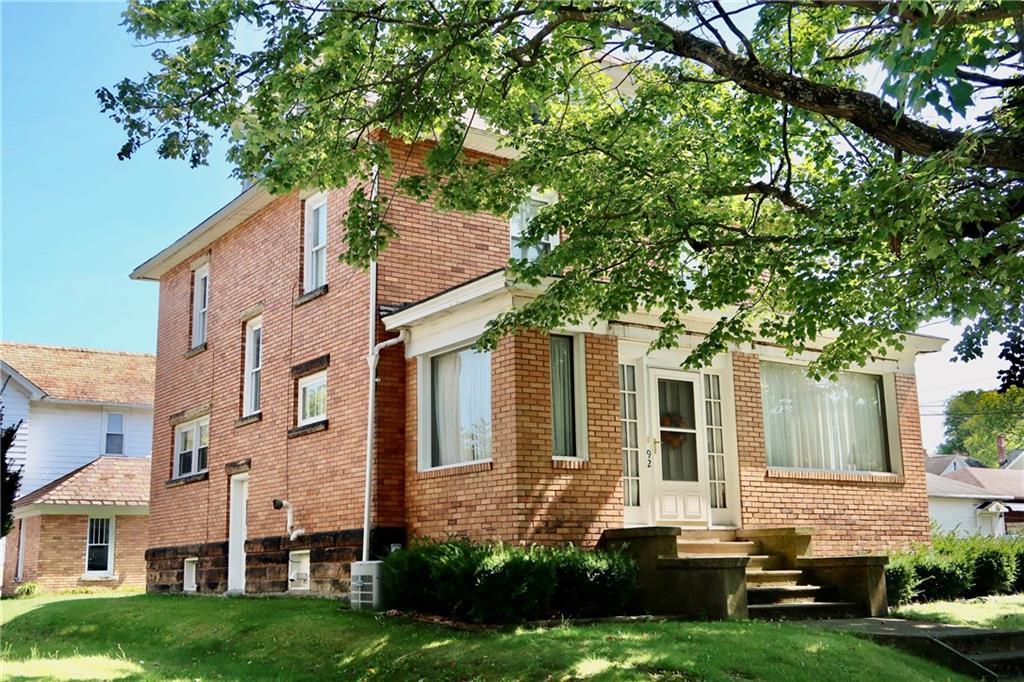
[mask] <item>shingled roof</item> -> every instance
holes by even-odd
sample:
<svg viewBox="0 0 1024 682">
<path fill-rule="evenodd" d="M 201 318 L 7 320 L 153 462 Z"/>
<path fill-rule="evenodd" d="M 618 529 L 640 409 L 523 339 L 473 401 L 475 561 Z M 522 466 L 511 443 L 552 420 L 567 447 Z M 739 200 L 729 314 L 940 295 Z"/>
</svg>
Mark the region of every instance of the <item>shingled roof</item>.
<svg viewBox="0 0 1024 682">
<path fill-rule="evenodd" d="M 52 399 L 110 404 L 152 405 L 155 370 L 155 355 L 89 349 L 2 342 L 0 346 L 0 359 Z"/>
<path fill-rule="evenodd" d="M 15 508 L 33 504 L 141 506 L 149 505 L 150 458 L 118 456 L 102 456 L 22 497 L 15 504 Z"/>
</svg>

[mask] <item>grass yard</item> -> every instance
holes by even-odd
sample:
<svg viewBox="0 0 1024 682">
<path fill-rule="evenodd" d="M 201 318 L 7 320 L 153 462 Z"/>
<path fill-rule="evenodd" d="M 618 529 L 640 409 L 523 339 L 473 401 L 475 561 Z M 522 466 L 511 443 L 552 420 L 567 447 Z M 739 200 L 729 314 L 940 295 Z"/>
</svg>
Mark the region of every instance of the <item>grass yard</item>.
<svg viewBox="0 0 1024 682">
<path fill-rule="evenodd" d="M 2 631 L 0 678 L 7 680 L 38 679 L 87 680 L 307 679 L 512 680 L 776 680 L 785 682 L 835 680 L 964 680 L 923 660 L 846 635 L 789 625 L 748 622 L 702 623 L 639 623 L 510 630 L 482 633 L 464 632 L 390 617 L 346 611 L 335 601 L 290 598 L 236 599 L 138 595 L 43 597 L 0 602 Z"/>
<path fill-rule="evenodd" d="M 990 628 L 1013 629 L 1024 630 L 1024 594 L 994 596 L 948 602 L 934 602 L 908 605 L 900 608 L 896 615 L 909 619 L 933 621 L 952 624 Z"/>
</svg>

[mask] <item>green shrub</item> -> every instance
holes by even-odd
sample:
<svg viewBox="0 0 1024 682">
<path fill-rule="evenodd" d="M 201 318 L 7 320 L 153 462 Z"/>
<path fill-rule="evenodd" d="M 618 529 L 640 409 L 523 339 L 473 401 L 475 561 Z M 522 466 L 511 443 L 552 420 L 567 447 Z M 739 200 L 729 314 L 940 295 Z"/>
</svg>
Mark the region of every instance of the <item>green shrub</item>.
<svg viewBox="0 0 1024 682">
<path fill-rule="evenodd" d="M 614 615 L 625 612 L 635 587 L 636 567 L 631 557 L 625 554 L 583 550 L 572 546 L 556 548 L 477 544 L 462 540 L 441 541 L 416 541 L 408 548 L 393 553 L 384 560 L 383 580 L 384 600 L 390 608 L 429 613 L 475 622 L 507 623 L 561 616 L 568 617 Z"/>
<path fill-rule="evenodd" d="M 888 601 L 891 606 L 897 606 L 909 603 L 917 596 L 921 580 L 917 575 L 915 559 L 910 555 L 893 555 L 886 567 L 885 574 Z"/>
<path fill-rule="evenodd" d="M 974 583 L 970 592 L 970 596 L 985 596 L 997 594 L 1004 594 L 1013 591 L 1017 572 L 1017 558 L 1009 547 L 993 547 L 981 547 L 974 555 L 973 559 L 974 569 Z"/>
<path fill-rule="evenodd" d="M 39 591 L 39 587 L 37 583 L 33 582 L 23 582 L 14 591 L 14 598 L 25 598 L 35 596 Z"/>
<path fill-rule="evenodd" d="M 953 600 L 966 596 L 973 586 L 974 564 L 964 556 L 955 557 L 934 552 L 929 552 L 920 556 L 916 563 L 916 573 L 919 580 L 919 594 L 922 601 Z"/>
</svg>

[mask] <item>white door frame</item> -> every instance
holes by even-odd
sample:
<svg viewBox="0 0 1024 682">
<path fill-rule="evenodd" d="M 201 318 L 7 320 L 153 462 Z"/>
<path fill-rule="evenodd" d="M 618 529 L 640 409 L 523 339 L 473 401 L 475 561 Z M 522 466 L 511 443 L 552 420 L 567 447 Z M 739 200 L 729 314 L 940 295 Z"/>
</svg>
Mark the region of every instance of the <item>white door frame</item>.
<svg viewBox="0 0 1024 682">
<path fill-rule="evenodd" d="M 244 545 L 247 538 L 247 522 L 248 472 L 231 476 L 230 481 L 229 510 L 228 574 L 227 579 L 227 594 L 241 594 L 245 592 L 245 572 L 246 558 Z"/>
<path fill-rule="evenodd" d="M 654 518 L 656 523 L 708 524 L 708 512 L 707 465 L 701 384 L 700 374 L 685 371 L 653 368 L 648 371 L 649 380 L 648 393 L 650 419 L 649 423 L 655 476 L 653 495 Z M 692 425 L 681 427 L 680 433 L 695 438 L 696 481 L 671 481 L 665 479 L 663 470 L 662 435 L 678 427 L 664 428 L 660 423 L 659 385 L 661 381 L 681 382 L 690 386 L 694 421 Z"/>
</svg>

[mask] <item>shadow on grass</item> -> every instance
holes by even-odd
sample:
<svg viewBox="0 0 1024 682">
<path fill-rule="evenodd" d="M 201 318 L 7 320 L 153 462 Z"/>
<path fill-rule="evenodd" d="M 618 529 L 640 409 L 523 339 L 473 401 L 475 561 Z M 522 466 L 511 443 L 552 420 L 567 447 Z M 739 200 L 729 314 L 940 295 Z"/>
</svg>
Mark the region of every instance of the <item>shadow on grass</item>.
<svg viewBox="0 0 1024 682">
<path fill-rule="evenodd" d="M 962 678 L 921 660 L 845 635 L 786 625 L 750 622 L 609 624 L 541 629 L 513 629 L 485 633 L 465 632 L 378 615 L 350 612 L 335 601 L 287 598 L 242 599 L 143 595 L 129 597 L 52 601 L 10 618 L 4 627 L 3 679 L 126 680 L 189 679 L 325 679 L 532 680 L 536 679 L 655 680 L 771 680 L 827 682 L 834 680 L 954 680 Z"/>
</svg>

